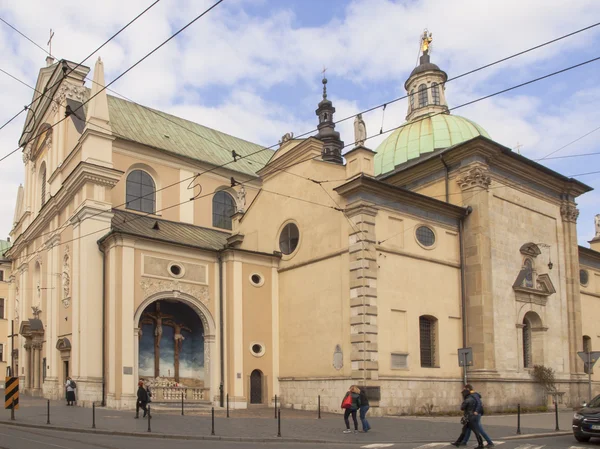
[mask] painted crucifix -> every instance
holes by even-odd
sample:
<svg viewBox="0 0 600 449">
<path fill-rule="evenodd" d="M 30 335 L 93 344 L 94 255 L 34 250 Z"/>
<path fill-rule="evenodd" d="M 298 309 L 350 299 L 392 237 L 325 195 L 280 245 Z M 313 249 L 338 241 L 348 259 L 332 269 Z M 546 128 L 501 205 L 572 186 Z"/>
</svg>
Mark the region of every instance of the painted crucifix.
<svg viewBox="0 0 600 449">
<path fill-rule="evenodd" d="M 160 377 L 160 343 L 163 331 L 162 329 L 163 319 L 175 318 L 173 315 L 162 313 L 160 310 L 160 301 L 156 301 L 155 312 L 144 312 L 142 315 L 142 324 L 149 323 L 151 321 L 155 326 L 154 334 L 155 338 L 154 351 L 154 374 L 155 378 Z"/>
<path fill-rule="evenodd" d="M 182 334 L 183 330 L 187 331 L 191 333 L 191 329 L 184 325 L 171 320 L 167 320 L 163 323 L 166 325 L 174 328 L 174 370 L 175 382 L 179 382 L 180 380 L 179 370 L 180 366 L 180 355 L 183 343 L 184 338 Z"/>
</svg>

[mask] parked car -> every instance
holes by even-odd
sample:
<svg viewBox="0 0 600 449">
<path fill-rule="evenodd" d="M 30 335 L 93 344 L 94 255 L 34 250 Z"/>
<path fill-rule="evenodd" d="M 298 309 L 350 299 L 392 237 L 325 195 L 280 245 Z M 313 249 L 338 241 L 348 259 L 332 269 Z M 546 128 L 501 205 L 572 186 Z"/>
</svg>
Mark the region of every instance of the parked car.
<svg viewBox="0 0 600 449">
<path fill-rule="evenodd" d="M 574 414 L 572 426 L 574 437 L 579 442 L 588 442 L 592 438 L 600 438 L 600 394 L 592 399 L 589 403 L 584 405 L 581 409 Z"/>
</svg>

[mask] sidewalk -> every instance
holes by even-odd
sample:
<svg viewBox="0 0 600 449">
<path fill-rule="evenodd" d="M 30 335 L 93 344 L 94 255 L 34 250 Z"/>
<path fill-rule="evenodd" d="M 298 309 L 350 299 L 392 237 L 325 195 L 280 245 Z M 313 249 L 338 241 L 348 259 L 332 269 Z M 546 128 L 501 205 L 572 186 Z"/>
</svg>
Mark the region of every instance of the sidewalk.
<svg viewBox="0 0 600 449">
<path fill-rule="evenodd" d="M 316 412 L 281 409 L 281 434 L 283 440 L 314 443 L 355 442 L 359 443 L 408 442 L 447 442 L 455 440 L 461 429 L 458 417 L 389 417 L 369 419 L 373 430 L 367 434 L 343 434 L 344 425 L 342 415 L 321 413 L 322 419 L 318 420 Z M 181 438 L 211 438 L 211 416 L 206 414 L 181 416 L 180 412 L 152 412 L 153 417 L 151 421 L 152 433 L 148 434 L 148 423 L 146 419 L 134 419 L 135 412 L 114 410 L 97 407 L 95 425 L 98 433 L 134 434 Z M 3 410 L 0 414 L 0 423 L 92 432 L 92 409 L 66 406 L 63 401 L 50 401 L 50 425 L 47 425 L 47 399 L 20 397 L 20 410 L 15 411 L 15 421 L 10 421 L 10 410 Z M 222 409 L 215 413 L 215 436 L 224 439 L 254 441 L 277 440 L 277 424 L 273 409 L 230 410 L 230 418 L 226 418 Z M 551 435 L 555 433 L 555 416 L 551 413 L 521 415 L 521 434 L 546 434 Z M 516 415 L 484 416 L 485 429 L 493 440 L 516 436 Z M 572 412 L 559 412 L 560 431 L 570 432 Z"/>
</svg>

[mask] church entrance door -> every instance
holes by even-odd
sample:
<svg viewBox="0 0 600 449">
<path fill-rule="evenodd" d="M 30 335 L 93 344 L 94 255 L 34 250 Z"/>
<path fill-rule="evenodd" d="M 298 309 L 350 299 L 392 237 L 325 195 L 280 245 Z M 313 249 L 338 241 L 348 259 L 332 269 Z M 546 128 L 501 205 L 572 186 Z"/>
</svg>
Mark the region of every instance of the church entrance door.
<svg viewBox="0 0 600 449">
<path fill-rule="evenodd" d="M 255 370 L 251 372 L 250 381 L 250 404 L 262 404 L 262 378 L 263 378 L 261 370 Z"/>
</svg>

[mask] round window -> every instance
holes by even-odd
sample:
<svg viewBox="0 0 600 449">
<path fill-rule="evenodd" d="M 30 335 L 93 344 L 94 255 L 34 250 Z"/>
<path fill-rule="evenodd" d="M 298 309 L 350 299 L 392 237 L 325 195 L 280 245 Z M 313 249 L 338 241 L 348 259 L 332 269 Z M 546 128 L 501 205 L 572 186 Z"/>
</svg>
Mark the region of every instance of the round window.
<svg viewBox="0 0 600 449">
<path fill-rule="evenodd" d="M 250 351 L 253 356 L 258 357 L 262 357 L 265 353 L 265 349 L 264 344 L 256 342 L 252 342 L 250 346 Z"/>
<path fill-rule="evenodd" d="M 299 241 L 299 231 L 297 226 L 293 223 L 288 223 L 283 229 L 280 235 L 279 240 L 279 244 L 281 252 L 286 255 L 292 254 L 296 249 L 298 245 Z"/>
<path fill-rule="evenodd" d="M 420 244 L 426 247 L 430 247 L 434 245 L 435 241 L 435 235 L 433 231 L 429 227 L 425 226 L 419 226 L 416 231 L 416 238 Z"/>
<path fill-rule="evenodd" d="M 580 277 L 580 284 L 583 285 L 587 285 L 589 280 L 589 276 L 587 271 L 583 269 L 581 269 L 579 273 Z"/>
<path fill-rule="evenodd" d="M 256 273 L 255 273 L 250 276 L 250 280 L 253 286 L 259 287 L 263 285 L 264 284 L 264 280 L 262 276 L 260 274 Z"/>
<path fill-rule="evenodd" d="M 182 277 L 184 274 L 184 270 L 183 266 L 177 263 L 170 263 L 168 267 L 168 270 L 171 276 L 178 278 Z"/>
</svg>

